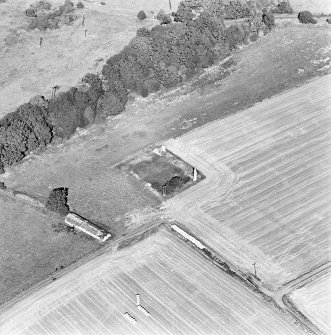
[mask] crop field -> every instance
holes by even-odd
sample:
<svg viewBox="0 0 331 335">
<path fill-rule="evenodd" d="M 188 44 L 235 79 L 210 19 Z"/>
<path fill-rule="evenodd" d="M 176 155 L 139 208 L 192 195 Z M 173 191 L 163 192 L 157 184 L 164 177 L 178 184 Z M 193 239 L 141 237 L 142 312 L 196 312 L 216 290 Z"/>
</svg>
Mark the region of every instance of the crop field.
<svg viewBox="0 0 331 335">
<path fill-rule="evenodd" d="M 107 253 L 65 275 L 28 297 L 0 315 L 0 334 L 90 334 L 193 334 L 274 334 L 302 334 L 302 330 L 285 314 L 273 308 L 260 297 L 215 267 L 183 242 L 167 232 L 163 230 L 131 247 L 111 254 Z M 136 307 L 136 294 L 140 294 L 140 304 L 151 314 L 147 317 Z M 138 323 L 134 324 L 125 318 L 124 313 L 129 313 Z"/>
<path fill-rule="evenodd" d="M 0 195 L 0 226 L 1 230 L 0 239 L 0 305 L 20 292 L 26 289 L 37 282 L 42 278 L 46 277 L 54 272 L 56 268 L 65 267 L 77 259 L 98 249 L 101 246 L 97 242 L 84 239 L 71 234 L 61 233 L 55 233 L 50 225 L 63 221 L 63 219 L 54 215 L 47 215 L 19 201 L 17 201 L 9 197 Z"/>
<path fill-rule="evenodd" d="M 331 272 L 325 275 L 320 277 L 303 287 L 294 291 L 290 296 L 291 300 L 295 303 L 296 307 L 304 314 L 314 323 L 326 334 L 331 334 L 331 318 L 330 320 L 331 301 L 330 297 L 331 291 Z"/>
<path fill-rule="evenodd" d="M 313 267 L 328 261 L 330 253 L 330 213 L 329 198 L 331 168 L 328 150 L 330 143 L 330 116 L 329 109 L 331 96 L 329 75 L 315 80 L 308 84 L 261 103 L 243 112 L 209 124 L 165 143 L 166 147 L 170 150 L 206 175 L 206 180 L 164 203 L 172 217 L 185 225 L 196 235 L 234 264 L 245 271 L 254 272 L 252 264 L 256 262 L 258 277 L 271 286 L 277 286 L 296 277 L 301 273 L 309 271 Z"/>
<path fill-rule="evenodd" d="M 107 58 L 121 50 L 135 35 L 138 28 L 142 26 L 150 27 L 160 22 L 156 20 L 147 20 L 143 23 L 138 21 L 137 14 L 141 9 L 152 10 L 156 13 L 162 8 L 169 12 L 169 0 L 130 0 L 126 1 L 114 0 L 104 0 L 105 6 L 101 5 L 99 1 L 84 1 L 85 8 L 76 11 L 78 18 L 72 25 L 56 30 L 38 31 L 40 30 L 26 31 L 27 21 L 24 13 L 31 3 L 37 0 L 6 0 L 6 3 L 0 3 L 1 28 L 0 33 L 0 70 L 1 74 L 0 85 L 0 118 L 9 112 L 14 110 L 23 103 L 27 102 L 34 96 L 40 94 L 47 98 L 51 96 L 52 85 L 60 85 L 60 90 L 66 90 L 70 87 L 76 85 L 77 81 L 86 73 L 100 71 Z M 85 39 L 81 19 L 85 15 L 85 27 L 88 33 Z M 50 0 L 54 7 L 64 3 L 64 0 Z M 180 0 L 172 0 L 172 7 L 175 11 Z M 39 48 L 39 37 L 43 37 L 43 47 Z"/>
</svg>

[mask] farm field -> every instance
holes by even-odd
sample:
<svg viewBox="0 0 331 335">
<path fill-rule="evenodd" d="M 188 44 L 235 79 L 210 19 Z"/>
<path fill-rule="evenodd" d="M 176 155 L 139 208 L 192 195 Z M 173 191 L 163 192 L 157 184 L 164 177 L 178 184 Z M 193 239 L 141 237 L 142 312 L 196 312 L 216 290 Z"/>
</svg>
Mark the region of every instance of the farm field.
<svg viewBox="0 0 331 335">
<path fill-rule="evenodd" d="M 150 27 L 160 22 L 156 20 L 147 20 L 143 23 L 138 21 L 137 14 L 141 9 L 152 10 L 157 13 L 160 9 L 169 10 L 169 0 L 130 0 L 126 1 L 114 0 L 104 0 L 105 6 L 101 5 L 99 1 L 84 1 L 84 8 L 76 11 L 78 18 L 72 25 L 56 30 L 41 31 L 37 30 L 26 31 L 27 20 L 24 12 L 34 0 L 7 0 L 0 4 L 1 27 L 0 32 L 0 71 L 1 75 L 0 84 L 0 118 L 14 110 L 23 103 L 27 102 L 35 95 L 43 95 L 47 98 L 51 97 L 52 86 L 59 85 L 61 90 L 66 90 L 77 83 L 80 78 L 87 72 L 100 72 L 102 66 L 110 56 L 120 51 L 135 35 L 138 28 L 142 26 Z M 87 38 L 84 37 L 84 30 L 82 26 L 82 15 L 86 15 L 85 26 L 87 30 Z M 50 0 L 54 7 L 64 3 L 64 0 Z M 177 8 L 180 0 L 172 0 L 173 11 Z M 43 37 L 43 47 L 39 48 L 39 37 Z"/>
<path fill-rule="evenodd" d="M 294 291 L 290 296 L 291 299 L 299 310 L 305 315 L 326 334 L 331 334 L 331 322 L 330 318 L 331 302 L 330 296 L 331 292 L 331 273 L 327 273 L 326 275 L 316 279 L 310 283 L 305 286 Z"/>
<path fill-rule="evenodd" d="M 0 332 L 4 334 L 90 334 L 88 335 L 109 333 L 120 334 L 219 334 L 285 334 L 287 335 L 304 333 L 287 315 L 274 308 L 249 290 L 215 267 L 183 242 L 167 232 L 163 230 L 132 246 L 112 254 L 106 253 L 65 275 L 28 297 L 0 315 Z M 151 314 L 147 317 L 136 308 L 136 293 L 140 295 L 140 303 Z M 127 312 L 137 320 L 137 324 L 130 323 L 123 315 Z"/>
<path fill-rule="evenodd" d="M 328 72 L 330 51 L 328 47 L 330 39 L 328 30 L 321 27 L 303 25 L 293 27 L 277 28 L 269 34 L 234 54 L 237 70 L 219 83 L 205 85 L 191 94 L 182 95 L 182 91 L 177 89 L 150 96 L 146 99 L 138 98 L 128 103 L 125 112 L 108 120 L 103 124 L 95 124 L 86 129 L 77 131 L 71 139 L 64 143 L 50 145 L 44 153 L 30 155 L 21 163 L 7 171 L 0 178 L 9 188 L 46 197 L 53 187 L 69 187 L 69 204 L 72 209 L 95 222 L 108 225 L 113 233 L 117 236 L 127 232 L 129 228 L 143 225 L 143 220 L 137 220 L 137 217 L 145 217 L 144 213 L 157 204 L 158 200 L 137 181 L 122 174 L 112 168 L 116 164 L 144 147 L 184 133 L 189 129 L 238 112 L 265 98 L 307 81 L 309 78 Z M 22 254 L 26 248 L 15 238 L 10 245 L 10 253 Z M 0 227 L 2 235 L 7 235 L 13 225 L 10 221 Z M 40 242 L 36 238 L 35 245 L 44 244 L 42 233 L 35 232 L 35 236 L 40 236 Z M 123 215 L 134 219 L 127 224 L 122 222 Z M 0 4 L 0 11 L 13 2 L 8 0 L 6 4 Z M 11 28 L 18 22 L 17 17 L 13 15 Z M 89 54 L 85 53 L 84 64 L 88 64 Z M 15 218 L 15 214 L 9 212 L 7 218 Z M 84 255 L 84 249 L 81 254 L 76 254 L 77 259 Z M 95 4 L 95 8 L 108 8 Z M 36 225 L 42 232 L 44 226 Z M 31 74 L 29 68 L 24 75 Z M 34 90 L 35 84 L 28 87 Z M 85 1 L 86 6 L 92 4 Z M 0 34 L 6 31 L 0 29 Z M 42 257 L 41 253 L 35 256 Z"/>
<path fill-rule="evenodd" d="M 331 95 L 329 75 L 315 80 L 308 84 L 261 103 L 239 114 L 208 124 L 182 136 L 164 143 L 169 150 L 200 170 L 207 177 L 201 183 L 167 201 L 165 207 L 173 218 L 182 223 L 212 248 L 244 271 L 254 272 L 252 264 L 256 262 L 258 276 L 266 284 L 275 288 L 318 265 L 330 260 L 330 227 L 329 223 L 330 215 L 329 197 L 331 168 L 328 150 L 330 143 L 330 119 L 329 108 Z"/>
<path fill-rule="evenodd" d="M 99 243 L 70 234 L 54 232 L 51 226 L 64 220 L 56 215 L 44 214 L 36 209 L 9 197 L 0 195 L 0 225 L 1 229 L 0 240 L 0 305 L 20 292 L 35 284 L 42 278 L 46 277 L 54 272 L 56 268 L 66 267 L 74 261 L 96 250 L 100 247 Z"/>
</svg>

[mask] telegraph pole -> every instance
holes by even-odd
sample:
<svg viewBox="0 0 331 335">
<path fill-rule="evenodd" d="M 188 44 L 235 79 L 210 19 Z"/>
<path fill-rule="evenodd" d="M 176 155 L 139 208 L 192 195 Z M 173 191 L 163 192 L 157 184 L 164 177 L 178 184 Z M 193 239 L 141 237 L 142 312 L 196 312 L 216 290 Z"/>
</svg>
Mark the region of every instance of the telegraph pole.
<svg viewBox="0 0 331 335">
<path fill-rule="evenodd" d="M 252 265 L 254 266 L 254 271 L 256 279 L 257 277 L 256 264 L 256 263 L 255 261 Z"/>
</svg>

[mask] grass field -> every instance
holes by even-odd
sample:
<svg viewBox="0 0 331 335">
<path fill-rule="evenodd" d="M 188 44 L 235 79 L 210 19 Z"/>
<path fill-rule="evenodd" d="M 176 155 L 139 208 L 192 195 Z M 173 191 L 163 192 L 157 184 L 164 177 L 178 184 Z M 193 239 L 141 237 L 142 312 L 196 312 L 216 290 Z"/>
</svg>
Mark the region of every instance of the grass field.
<svg viewBox="0 0 331 335">
<path fill-rule="evenodd" d="M 329 260 L 330 251 L 329 198 L 331 167 L 328 152 L 330 141 L 330 119 L 329 108 L 331 95 L 329 75 L 257 105 L 239 114 L 208 124 L 174 140 L 164 143 L 167 148 L 206 174 L 206 180 L 168 201 L 165 205 L 174 218 L 187 226 L 190 230 L 229 260 L 246 271 L 254 272 L 252 263 L 257 262 L 257 276 L 268 284 L 278 286 L 317 265 Z"/>
<path fill-rule="evenodd" d="M 314 323 L 326 334 L 331 334 L 331 318 L 330 320 L 331 301 L 330 297 L 331 291 L 331 273 L 329 273 L 324 276 L 320 277 L 303 287 L 294 291 L 290 296 L 291 300 L 295 303 L 296 307 L 304 314 Z"/>
<path fill-rule="evenodd" d="M 288 316 L 277 310 L 230 277 L 213 266 L 189 247 L 166 231 L 162 231 L 127 249 L 110 254 L 105 254 L 62 277 L 35 293 L 0 315 L 0 332 L 4 334 L 107 334 L 207 334 L 252 334 L 256 335 L 277 334 L 302 334 L 302 330 L 292 323 Z M 136 308 L 136 293 L 140 293 L 141 305 L 151 313 L 148 318 Z M 124 316 L 125 311 L 137 319 L 137 325 L 131 324 Z"/>
<path fill-rule="evenodd" d="M 89 241 L 80 237 L 64 233 L 56 233 L 52 230 L 51 225 L 64 220 L 54 215 L 47 215 L 19 201 L 13 199 L 6 196 L 0 195 L 0 230 L 1 228 L 0 240 L 0 305 L 20 292 L 26 289 L 37 282 L 41 279 L 53 273 L 56 268 L 65 267 L 77 259 L 86 255 L 100 247 L 100 244 L 94 241 Z"/>
<path fill-rule="evenodd" d="M 122 222 L 116 220 L 129 211 L 148 206 L 154 206 L 159 203 L 159 199 L 151 193 L 144 187 L 143 183 L 127 176 L 123 173 L 110 167 L 108 162 L 104 157 L 96 155 L 90 158 L 86 157 L 85 165 L 83 166 L 76 162 L 74 158 L 69 155 L 65 151 L 57 155 L 55 165 L 52 160 L 47 161 L 47 157 L 36 158 L 29 167 L 31 179 L 22 184 L 16 184 L 15 188 L 23 191 L 30 192 L 46 197 L 53 188 L 60 187 L 69 187 L 68 203 L 71 211 L 74 211 L 96 223 L 100 223 L 107 226 L 111 232 L 117 235 L 123 233 L 123 226 Z"/>
<path fill-rule="evenodd" d="M 151 26 L 159 22 L 155 20 L 147 20 L 143 23 L 139 22 L 136 16 L 140 9 L 153 10 L 157 13 L 160 9 L 169 10 L 169 0 L 130 0 L 126 1 L 114 0 L 104 0 L 106 6 L 100 5 L 100 1 L 84 1 L 85 8 L 76 12 L 79 17 L 71 26 L 65 26 L 58 30 L 41 32 L 37 30 L 26 32 L 27 21 L 24 12 L 34 0 L 8 0 L 0 5 L 1 26 L 0 33 L 0 71 L 1 75 L 0 84 L 0 117 L 13 110 L 23 103 L 28 101 L 34 96 L 39 94 L 51 97 L 51 87 L 59 84 L 60 90 L 65 90 L 74 85 L 85 73 L 99 71 L 107 58 L 121 50 L 135 35 L 138 28 L 142 26 Z M 85 14 L 85 27 L 88 31 L 85 39 L 82 24 L 82 14 Z M 50 0 L 53 5 L 63 4 L 64 0 Z M 174 10 L 178 7 L 179 0 L 172 0 L 172 6 Z M 43 37 L 43 47 L 39 48 L 39 37 Z"/>
</svg>

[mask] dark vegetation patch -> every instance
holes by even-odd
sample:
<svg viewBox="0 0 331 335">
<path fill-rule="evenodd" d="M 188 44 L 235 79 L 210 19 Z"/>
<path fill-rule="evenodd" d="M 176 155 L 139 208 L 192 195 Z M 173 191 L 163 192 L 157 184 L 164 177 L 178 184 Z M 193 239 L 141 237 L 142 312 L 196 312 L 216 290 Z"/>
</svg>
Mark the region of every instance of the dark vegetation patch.
<svg viewBox="0 0 331 335">
<path fill-rule="evenodd" d="M 40 96 L 23 105 L 0 121 L 0 173 L 4 173 L 4 168 L 20 161 L 32 151 L 44 147 L 54 139 L 68 139 L 79 128 L 85 127 L 108 116 L 120 114 L 124 110 L 130 92 L 134 92 L 144 97 L 163 88 L 170 88 L 191 78 L 195 74 L 224 59 L 239 45 L 248 43 L 250 35 L 257 36 L 258 31 L 264 28 L 271 29 L 273 20 L 269 16 L 260 12 L 255 8 L 251 8 L 247 23 L 232 25 L 228 28 L 225 27 L 222 17 L 224 9 L 219 2 L 207 2 L 208 6 L 198 1 L 181 2 L 177 11 L 173 16 L 176 22 L 172 23 L 169 15 L 164 12 L 157 14 L 162 24 L 149 29 L 143 27 L 137 30 L 137 34 L 121 52 L 108 59 L 102 70 L 102 75 L 86 74 L 79 85 L 46 100 Z M 52 21 L 52 27 L 56 27 L 58 18 L 73 15 L 74 7 L 72 1 L 66 0 L 63 5 L 53 10 L 50 3 L 46 1 L 40 1 L 32 5 L 26 12 L 36 27 L 48 30 L 48 24 Z M 227 6 L 237 13 L 242 6 L 237 1 L 230 1 Z M 249 13 L 244 5 L 242 13 Z"/>
<path fill-rule="evenodd" d="M 188 164 L 167 151 L 162 151 L 157 148 L 158 154 L 153 151 L 149 151 L 135 159 L 135 158 L 128 162 L 122 163 L 117 167 L 121 170 L 132 174 L 143 181 L 148 184 L 160 194 L 164 196 L 171 196 L 183 188 L 193 184 L 193 168 Z M 201 180 L 203 177 L 201 173 L 197 172 L 197 181 Z"/>
<path fill-rule="evenodd" d="M 283 1 L 279 3 L 276 8 L 272 8 L 271 11 L 272 13 L 279 14 L 293 14 L 293 10 L 288 1 Z"/>
<path fill-rule="evenodd" d="M 51 191 L 45 205 L 45 208 L 49 210 L 57 213 L 61 215 L 62 216 L 66 216 L 69 212 L 69 207 L 67 204 L 68 192 L 68 188 L 64 188 L 62 187 L 60 188 L 56 188 Z"/>
<path fill-rule="evenodd" d="M 48 29 L 54 30 L 59 28 L 64 25 L 70 25 L 77 19 L 77 15 L 75 13 L 75 7 L 72 1 L 68 0 L 65 0 L 64 4 L 56 8 L 52 8 L 51 2 L 44 0 L 33 3 L 25 12 L 29 22 L 28 26 L 28 30 L 38 29 L 44 31 Z M 83 8 L 84 6 L 82 2 L 78 2 L 77 8 Z"/>
<path fill-rule="evenodd" d="M 142 21 L 146 19 L 147 17 L 146 13 L 142 10 L 138 12 L 137 17 L 140 21 Z"/>
<path fill-rule="evenodd" d="M 317 22 L 314 18 L 311 12 L 307 11 L 303 11 L 298 14 L 298 19 L 301 23 L 306 24 L 313 23 L 311 24 L 316 24 Z"/>
<path fill-rule="evenodd" d="M 268 30 L 270 30 L 275 26 L 275 22 L 274 15 L 270 12 L 264 11 L 263 15 L 262 16 L 262 22 L 264 23 Z"/>
</svg>

